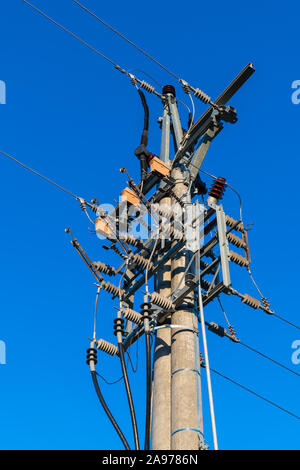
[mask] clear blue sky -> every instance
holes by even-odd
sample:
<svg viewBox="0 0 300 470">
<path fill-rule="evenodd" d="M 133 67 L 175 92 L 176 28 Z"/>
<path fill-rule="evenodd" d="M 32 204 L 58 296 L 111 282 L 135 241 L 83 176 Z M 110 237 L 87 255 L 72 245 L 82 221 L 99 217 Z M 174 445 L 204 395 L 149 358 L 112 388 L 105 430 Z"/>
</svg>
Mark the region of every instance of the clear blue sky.
<svg viewBox="0 0 300 470">
<path fill-rule="evenodd" d="M 242 195 L 245 221 L 254 224 L 249 236 L 255 277 L 277 313 L 299 324 L 298 285 L 298 263 L 299 133 L 300 105 L 291 103 L 292 81 L 300 79 L 299 60 L 299 23 L 300 7 L 298 2 L 241 1 L 190 2 L 186 5 L 176 0 L 168 5 L 156 0 L 147 5 L 135 0 L 130 2 L 85 0 L 85 4 L 195 86 L 216 97 L 249 60 L 254 62 L 256 73 L 230 103 L 238 109 L 239 121 L 235 126 L 228 125 L 215 141 L 203 166 L 205 170 L 225 177 Z M 5 341 L 7 349 L 7 365 L 0 365 L 0 448 L 8 449 L 119 449 L 119 441 L 97 401 L 85 361 L 85 353 L 91 333 L 95 291 L 92 277 L 72 248 L 63 228 L 70 226 L 94 259 L 102 256 L 101 243 L 88 232 L 89 223 L 74 200 L 7 160 L 0 157 L 1 241 L 0 340 Z M 0 53 L 0 79 L 7 84 L 7 105 L 0 105 L 1 149 L 15 156 L 74 192 L 87 198 L 97 197 L 101 202 L 113 202 L 126 183 L 118 168 L 125 165 L 135 178 L 139 169 L 133 151 L 139 142 L 143 114 L 137 94 L 126 78 L 104 61 L 19 1 L 1 2 Z M 268 405 L 218 377 L 212 376 L 220 449 L 299 449 L 299 421 Z M 281 369 L 237 345 L 208 334 L 211 366 L 299 415 L 299 378 Z M 35 0 L 35 4 L 124 67 L 143 69 L 164 84 L 176 84 L 171 77 L 74 5 L 71 0 Z M 300 367 L 291 363 L 292 342 L 300 338 L 299 331 L 265 314 L 242 305 L 238 299 L 225 297 L 223 301 L 227 314 L 242 340 L 300 372 Z M 132 438 L 123 385 L 102 385 L 103 392 L 132 444 Z M 141 432 L 144 412 L 143 342 L 139 347 L 139 370 L 131 377 Z M 112 339 L 110 328 L 115 314 L 109 295 L 103 294 L 100 304 L 101 336 Z M 156 121 L 161 112 L 159 99 L 148 97 L 151 115 L 150 150 L 159 154 L 159 131 Z M 99 371 L 110 380 L 122 375 L 117 360 L 100 354 Z M 235 270 L 232 286 L 256 296 L 247 276 Z M 225 324 L 218 306 L 215 302 L 207 308 L 207 319 Z M 225 211 L 238 216 L 237 200 L 228 192 L 224 200 Z M 206 389 L 204 384 L 205 428 L 207 442 L 212 446 Z M 196 102 L 197 116 L 204 111 L 204 105 Z M 183 120 L 187 113 L 181 108 Z"/>
</svg>

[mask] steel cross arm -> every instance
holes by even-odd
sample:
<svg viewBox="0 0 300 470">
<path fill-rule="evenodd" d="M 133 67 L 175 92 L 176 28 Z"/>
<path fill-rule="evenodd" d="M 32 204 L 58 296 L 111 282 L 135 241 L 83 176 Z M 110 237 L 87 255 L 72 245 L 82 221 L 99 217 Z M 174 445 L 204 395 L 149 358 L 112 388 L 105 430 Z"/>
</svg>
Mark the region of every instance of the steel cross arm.
<svg viewBox="0 0 300 470">
<path fill-rule="evenodd" d="M 194 290 L 197 286 L 202 277 L 212 271 L 219 262 L 220 262 L 221 258 L 217 256 L 217 258 L 213 260 L 211 264 L 207 266 L 204 270 L 197 274 L 197 276 L 192 275 L 188 275 L 186 281 L 186 286 L 183 287 L 178 293 L 174 292 L 172 296 L 172 301 L 176 308 L 180 306 L 185 298 L 186 297 L 187 297 L 190 292 Z M 213 290 L 215 288 L 212 288 L 212 292 Z M 196 254 L 197 256 L 197 251 Z"/>
<path fill-rule="evenodd" d="M 148 280 L 154 274 L 155 274 L 162 264 L 166 262 L 175 254 L 185 245 L 185 239 L 183 239 L 178 241 L 178 242 L 174 247 L 170 248 L 163 258 L 158 261 L 154 262 L 153 268 L 149 269 Z M 136 280 L 141 272 L 137 272 L 131 280 L 131 284 L 135 284 L 129 289 L 129 285 L 126 286 L 129 290 L 124 298 L 125 299 L 143 285 L 145 281 L 145 273 L 137 282 Z M 216 223 L 216 219 L 213 219 L 204 229 L 204 236 L 208 233 L 207 230 L 210 231 L 215 227 Z M 210 208 L 204 218 L 204 224 L 210 218 L 215 211 L 214 209 Z M 146 242 L 146 244 L 149 244 L 148 251 L 151 250 L 151 237 Z M 148 252 L 141 251 L 141 256 L 148 256 Z M 123 262 L 119 269 L 120 270 L 125 264 Z M 168 250 L 169 243 L 165 249 Z M 195 223 L 197 218 L 192 222 Z M 155 240 L 152 242 L 155 243 Z M 159 248 L 159 244 L 157 248 Z"/>
<path fill-rule="evenodd" d="M 239 340 L 228 333 L 226 329 L 218 324 L 214 322 L 209 322 L 205 321 L 205 325 L 207 326 L 209 331 L 221 337 L 226 337 L 234 342 L 239 342 Z M 140 338 L 144 333 L 144 327 L 143 325 L 139 325 L 134 328 L 124 340 L 123 344 L 125 352 L 138 338 Z M 158 314 L 164 311 L 161 309 L 158 313 Z M 199 323 L 201 323 L 202 322 L 198 319 Z"/>
<path fill-rule="evenodd" d="M 207 129 L 207 130 L 203 136 L 199 145 L 192 155 L 191 159 L 187 163 L 187 168 L 189 169 L 190 175 L 189 180 L 191 184 L 196 178 L 206 155 L 214 138 L 216 137 L 223 128 L 222 123 L 218 123 L 214 119 L 211 127 Z"/>
<path fill-rule="evenodd" d="M 221 252 L 221 256 L 214 259 L 212 263 L 208 266 L 200 273 L 192 279 L 190 279 L 190 283 L 178 292 L 172 299 L 172 301 L 177 307 L 184 298 L 193 290 L 203 276 L 209 272 L 221 261 L 225 254 Z M 214 298 L 221 292 L 227 289 L 230 284 L 230 278 L 225 271 L 225 278 L 224 280 L 225 284 L 222 282 L 213 287 L 210 292 L 209 295 L 205 301 L 205 305 Z M 206 245 L 195 252 L 195 256 L 200 250 L 200 259 L 220 242 L 217 236 L 214 236 Z M 239 221 L 224 233 L 228 234 L 238 225 Z M 223 269 L 223 263 L 222 266 Z"/>
<path fill-rule="evenodd" d="M 244 68 L 227 87 L 218 97 L 214 102 L 216 105 L 221 106 L 225 105 L 251 76 L 255 71 L 252 63 L 248 63 Z M 190 146 L 197 141 L 199 137 L 205 133 L 208 127 L 212 117 L 214 110 L 211 105 L 203 114 L 194 125 L 190 132 L 190 136 L 184 146 L 179 153 L 176 159 L 177 160 L 187 151 Z"/>
<path fill-rule="evenodd" d="M 228 289 L 223 283 L 224 282 L 220 282 L 214 287 L 213 287 L 209 293 L 210 294 L 205 295 L 205 293 L 203 293 L 203 306 L 205 306 L 210 302 L 222 292 L 225 291 L 225 292 L 229 290 Z"/>
<path fill-rule="evenodd" d="M 149 279 L 157 272 L 159 268 L 163 265 L 177 253 L 182 247 L 186 243 L 182 240 L 181 240 L 176 243 L 176 245 L 169 249 L 167 253 L 158 261 L 158 260 L 153 264 L 153 268 L 149 270 L 148 275 L 148 279 Z M 135 278 L 133 281 L 133 285 L 129 289 L 124 297 L 124 301 L 128 298 L 140 288 L 145 282 L 145 274 L 143 274 L 139 279 L 135 281 Z"/>
<path fill-rule="evenodd" d="M 233 80 L 227 87 L 217 98 L 214 102 L 216 105 L 221 106 L 225 105 L 235 94 L 242 86 L 252 75 L 255 71 L 252 63 L 248 63 L 242 70 Z M 191 137 L 197 134 L 203 123 L 208 116 L 212 113 L 213 109 L 211 106 L 206 111 L 198 120 L 193 127 L 191 133 Z"/>
</svg>

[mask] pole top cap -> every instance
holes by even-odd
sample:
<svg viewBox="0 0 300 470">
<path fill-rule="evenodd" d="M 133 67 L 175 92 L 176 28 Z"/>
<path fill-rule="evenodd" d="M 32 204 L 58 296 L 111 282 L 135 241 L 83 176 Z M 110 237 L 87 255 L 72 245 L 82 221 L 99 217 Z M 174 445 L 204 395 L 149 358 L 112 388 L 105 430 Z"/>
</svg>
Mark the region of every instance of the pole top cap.
<svg viewBox="0 0 300 470">
<path fill-rule="evenodd" d="M 170 85 L 165 85 L 162 90 L 162 91 L 164 95 L 167 94 L 172 94 L 175 98 L 176 94 L 174 86 Z"/>
</svg>

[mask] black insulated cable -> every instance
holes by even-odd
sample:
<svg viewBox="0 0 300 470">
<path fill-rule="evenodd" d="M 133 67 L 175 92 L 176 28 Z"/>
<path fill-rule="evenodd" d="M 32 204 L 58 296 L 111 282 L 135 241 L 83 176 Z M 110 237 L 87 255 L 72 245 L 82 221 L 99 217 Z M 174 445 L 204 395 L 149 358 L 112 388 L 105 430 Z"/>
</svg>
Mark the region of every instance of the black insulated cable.
<svg viewBox="0 0 300 470">
<path fill-rule="evenodd" d="M 105 401 L 101 392 L 97 378 L 97 375 L 95 371 L 91 371 L 92 378 L 95 389 L 100 402 L 105 412 L 110 420 L 121 440 L 126 450 L 131 450 L 127 441 L 118 425 L 110 411 Z"/>
<path fill-rule="evenodd" d="M 139 89 L 138 90 L 139 95 L 141 99 L 141 100 L 144 110 L 144 126 L 142 135 L 141 139 L 141 143 L 143 146 L 144 144 L 146 148 L 148 144 L 148 140 L 149 120 L 149 110 L 145 96 L 143 92 Z"/>
<path fill-rule="evenodd" d="M 148 144 L 149 119 L 149 110 L 144 93 L 138 88 L 138 92 L 143 106 L 144 112 L 144 123 L 143 130 L 141 138 L 140 146 L 136 149 L 135 154 L 138 158 L 140 162 L 141 174 L 141 181 L 144 181 L 147 175 L 148 170 L 147 156 L 149 153 L 146 148 Z"/>
<path fill-rule="evenodd" d="M 139 438 L 138 433 L 137 424 L 134 406 L 133 403 L 131 390 L 128 378 L 128 375 L 124 357 L 124 350 L 123 345 L 122 343 L 118 343 L 120 361 L 123 375 L 124 381 L 130 412 L 133 430 L 134 436 L 135 446 L 135 450 L 140 450 Z"/>
<path fill-rule="evenodd" d="M 116 431 L 122 442 L 126 450 L 131 450 L 128 443 L 126 439 L 109 409 L 103 396 L 101 392 L 97 378 L 97 374 L 95 370 L 95 366 L 97 362 L 97 352 L 96 348 L 92 347 L 87 350 L 87 363 L 90 367 L 92 378 L 96 393 L 101 404 L 104 410 Z"/>
</svg>

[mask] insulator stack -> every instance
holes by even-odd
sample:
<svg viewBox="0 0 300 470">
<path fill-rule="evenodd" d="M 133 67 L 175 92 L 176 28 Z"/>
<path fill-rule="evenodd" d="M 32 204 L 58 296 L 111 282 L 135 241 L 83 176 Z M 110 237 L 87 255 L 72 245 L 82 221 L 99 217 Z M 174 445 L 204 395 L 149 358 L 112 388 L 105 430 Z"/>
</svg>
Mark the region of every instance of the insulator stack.
<svg viewBox="0 0 300 470">
<path fill-rule="evenodd" d="M 211 97 L 208 96 L 208 95 L 198 88 L 197 88 L 193 90 L 193 93 L 196 98 L 200 99 L 203 103 L 207 104 L 211 102 Z"/>
<path fill-rule="evenodd" d="M 155 90 L 155 88 L 148 83 L 144 81 L 140 81 L 139 84 L 140 86 L 150 93 L 153 93 Z"/>
<path fill-rule="evenodd" d="M 146 269 L 148 265 L 149 261 L 149 260 L 140 255 L 136 254 L 132 254 L 130 257 L 131 261 L 144 269 Z M 153 265 L 153 264 L 154 263 L 150 262 L 149 266 L 150 270 L 151 268 Z"/>
<path fill-rule="evenodd" d="M 215 333 L 216 334 L 221 337 L 224 337 L 226 332 L 225 328 L 213 322 L 210 322 L 208 325 L 208 329 Z"/>
<path fill-rule="evenodd" d="M 116 273 L 116 272 L 115 268 L 112 267 L 101 262 L 95 262 L 94 261 L 93 266 L 96 272 L 101 272 L 110 276 L 114 276 Z"/>
<path fill-rule="evenodd" d="M 249 261 L 244 257 L 232 251 L 229 252 L 229 257 L 231 261 L 242 267 L 248 267 L 249 265 Z"/>
<path fill-rule="evenodd" d="M 228 241 L 235 246 L 239 248 L 246 248 L 246 244 L 244 240 L 237 236 L 231 233 L 227 234 Z"/>
<path fill-rule="evenodd" d="M 247 294 L 244 294 L 242 297 L 242 302 L 251 307 L 255 309 L 261 308 L 261 304 L 260 301 L 254 298 Z"/>
<path fill-rule="evenodd" d="M 152 311 L 151 308 L 151 303 L 147 301 L 141 305 L 141 312 L 144 324 L 146 334 L 147 332 L 148 334 L 150 330 L 149 328 L 150 324 L 149 323 L 151 316 Z"/>
<path fill-rule="evenodd" d="M 127 259 L 127 256 L 118 249 L 115 245 L 111 245 L 111 247 L 110 248 L 118 255 L 124 260 Z"/>
<path fill-rule="evenodd" d="M 121 240 L 130 245 L 134 247 L 143 247 L 143 243 L 137 238 L 132 235 L 127 233 L 128 234 L 122 234 L 121 236 Z"/>
<path fill-rule="evenodd" d="M 117 355 L 118 355 L 118 347 L 109 342 L 102 339 L 100 339 L 96 341 L 96 348 L 112 356 Z"/>
<path fill-rule="evenodd" d="M 233 227 L 235 224 L 235 226 L 234 230 L 239 231 L 243 231 L 243 226 L 241 222 L 238 225 L 237 223 L 238 221 L 227 215 L 226 216 L 226 225 L 230 227 Z"/>
<path fill-rule="evenodd" d="M 204 290 L 208 291 L 211 286 L 211 283 L 205 280 L 206 279 L 201 279 L 201 286 Z"/>
<path fill-rule="evenodd" d="M 124 317 L 126 319 L 136 324 L 141 324 L 143 323 L 143 319 L 141 314 L 129 308 L 122 308 L 120 311 Z"/>
<path fill-rule="evenodd" d="M 88 350 L 87 348 L 87 358 L 86 362 L 89 366 L 91 362 L 95 365 L 97 364 L 97 349 L 93 348 L 89 348 Z"/>
<path fill-rule="evenodd" d="M 124 289 L 120 288 L 109 282 L 102 281 L 101 283 L 101 287 L 106 291 L 112 294 L 114 295 L 112 296 L 122 297 L 125 293 Z"/>
<path fill-rule="evenodd" d="M 221 200 L 223 197 L 225 191 L 225 187 L 226 179 L 222 177 L 218 177 L 214 182 L 209 192 L 209 196 L 217 201 Z"/>
<path fill-rule="evenodd" d="M 169 310 L 173 310 L 175 309 L 174 305 L 171 300 L 168 299 L 162 296 L 156 292 L 152 292 L 149 297 L 152 303 L 164 309 Z"/>
</svg>

